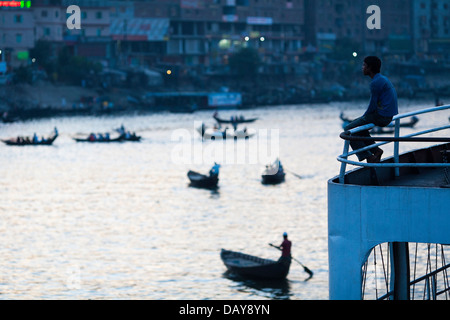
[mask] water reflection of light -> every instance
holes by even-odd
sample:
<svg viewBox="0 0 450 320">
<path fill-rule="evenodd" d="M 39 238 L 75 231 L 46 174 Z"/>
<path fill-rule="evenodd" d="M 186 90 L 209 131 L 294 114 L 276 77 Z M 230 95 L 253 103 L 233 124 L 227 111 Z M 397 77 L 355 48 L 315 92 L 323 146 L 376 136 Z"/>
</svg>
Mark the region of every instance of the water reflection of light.
<svg viewBox="0 0 450 320">
<path fill-rule="evenodd" d="M 177 143 L 169 141 L 173 131 L 182 128 L 192 131 L 192 138 L 202 142 L 193 125 L 195 121 L 211 121 L 211 111 L 191 114 L 162 114 L 127 116 L 57 118 L 15 123 L 2 127 L 2 138 L 37 132 L 49 132 L 57 125 L 61 135 L 53 146 L 48 148 L 13 148 L 0 144 L 0 197 L 0 239 L 1 243 L 0 284 L 3 299 L 36 299 L 40 298 L 73 299 L 137 298 L 142 299 L 328 299 L 327 212 L 326 181 L 339 173 L 339 164 L 335 157 L 342 152 L 343 143 L 338 137 L 342 129 L 339 113 L 343 107 L 350 117 L 362 113 L 360 103 L 331 103 L 323 105 L 252 109 L 239 111 L 247 118 L 257 116 L 262 119 L 248 127 L 255 129 L 280 129 L 279 154 L 285 168 L 301 175 L 303 180 L 288 174 L 284 184 L 269 189 L 261 184 L 262 166 L 258 163 L 248 165 L 237 163 L 222 166 L 218 193 L 189 188 L 186 174 L 192 165 L 171 162 L 172 149 Z M 293 242 L 292 254 L 314 272 L 314 277 L 305 283 L 306 274 L 301 266 L 292 265 L 288 277 L 288 292 L 278 288 L 256 289 L 247 283 L 231 281 L 223 276 L 226 269 L 220 258 L 220 249 L 224 248 L 273 259 L 279 256 L 267 243 L 278 243 L 285 229 Z M 80 145 L 70 139 L 74 133 L 108 132 L 122 123 L 141 134 L 145 139 L 139 144 Z M 401 113 L 427 106 L 400 101 Z M 421 119 L 422 126 L 443 121 L 430 115 Z M 235 114 L 236 110 L 220 111 L 224 118 Z M 198 169 L 210 170 L 210 163 L 198 163 Z"/>
</svg>

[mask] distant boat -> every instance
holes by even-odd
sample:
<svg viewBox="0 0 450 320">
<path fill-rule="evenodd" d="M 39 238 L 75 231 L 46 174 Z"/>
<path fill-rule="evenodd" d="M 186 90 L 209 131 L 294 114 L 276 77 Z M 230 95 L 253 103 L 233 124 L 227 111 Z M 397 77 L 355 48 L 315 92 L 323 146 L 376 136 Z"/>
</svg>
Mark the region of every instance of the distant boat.
<svg viewBox="0 0 450 320">
<path fill-rule="evenodd" d="M 412 117 L 411 117 L 410 121 L 406 122 L 400 122 L 400 127 L 407 127 L 412 128 L 419 122 L 419 118 L 415 116 L 414 116 Z M 387 127 L 395 127 L 395 125 L 396 124 L 392 123 Z"/>
<path fill-rule="evenodd" d="M 190 181 L 191 186 L 198 188 L 212 189 L 217 188 L 218 182 L 219 181 L 218 174 L 214 174 L 206 175 L 193 171 L 190 170 L 187 175 Z"/>
<path fill-rule="evenodd" d="M 277 261 L 261 258 L 238 252 L 222 249 L 220 255 L 223 262 L 229 271 L 237 274 L 241 276 L 253 279 L 270 280 L 281 280 L 286 278 L 289 272 L 290 266 L 290 261 Z"/>
<path fill-rule="evenodd" d="M 262 175 L 262 183 L 265 184 L 271 184 L 273 185 L 282 183 L 285 179 L 285 173 L 282 166 L 280 161 L 277 159 L 275 162 L 270 165 L 267 165 Z"/>
<path fill-rule="evenodd" d="M 107 135 L 103 135 L 100 137 L 97 135 L 91 134 L 86 138 L 73 138 L 74 140 L 78 142 L 97 143 L 111 143 L 115 142 L 132 141 L 136 141 L 136 142 L 141 140 L 141 137 L 134 134 L 129 135 L 123 134 L 117 137 L 113 138 L 111 138 Z"/>
<path fill-rule="evenodd" d="M 55 131 L 54 135 L 46 139 L 45 138 L 38 140 L 40 139 L 34 140 L 36 139 L 31 139 L 28 137 L 22 138 L 24 137 L 13 138 L 6 140 L 2 140 L 6 145 L 13 146 L 38 146 L 42 145 L 47 146 L 52 145 L 58 136 L 58 132 L 56 128 L 55 127 Z"/>
<path fill-rule="evenodd" d="M 114 138 L 111 138 L 107 135 L 99 137 L 99 136 L 94 134 L 90 134 L 87 138 L 73 138 L 74 140 L 78 142 L 97 143 L 106 143 L 119 142 L 123 141 L 123 139 L 122 135 L 118 137 Z"/>
<path fill-rule="evenodd" d="M 20 118 L 18 117 L 11 117 L 7 111 L 5 111 L 2 115 L 2 122 L 5 123 L 12 123 L 20 120 Z"/>
<path fill-rule="evenodd" d="M 391 127 L 380 127 L 376 126 L 369 131 L 373 134 L 379 135 L 388 134 L 393 134 L 395 132 L 395 128 Z"/>
<path fill-rule="evenodd" d="M 258 118 L 254 118 L 246 119 L 242 116 L 234 116 L 227 120 L 219 118 L 216 111 L 216 113 L 214 113 L 213 117 L 218 123 L 223 124 L 235 124 L 250 123 L 254 122 L 259 119 Z"/>
<path fill-rule="evenodd" d="M 395 125 L 396 124 L 392 123 L 387 126 L 383 128 L 392 128 L 392 130 L 383 129 L 380 127 L 374 127 L 372 130 L 373 133 L 377 133 L 381 134 L 392 133 L 394 132 Z M 400 122 L 400 127 L 405 127 L 412 128 L 419 122 L 419 118 L 415 116 L 414 116 L 407 122 Z M 340 113 L 340 118 L 343 122 L 343 128 L 353 121 L 354 120 L 348 119 L 350 118 L 345 118 L 343 113 Z"/>
<path fill-rule="evenodd" d="M 141 140 L 142 138 L 141 136 L 137 136 L 137 135 L 132 134 L 128 136 L 127 135 L 123 136 L 122 139 L 124 141 L 132 141 L 137 142 Z"/>
<path fill-rule="evenodd" d="M 139 141 L 141 140 L 141 136 L 137 136 L 134 132 L 127 131 L 123 125 L 121 125 L 121 127 L 114 130 L 117 132 L 118 132 L 124 141 Z"/>
<path fill-rule="evenodd" d="M 203 126 L 196 129 L 199 133 L 204 139 L 217 140 L 223 140 L 232 139 L 236 140 L 241 139 L 248 139 L 254 136 L 256 133 L 251 133 L 247 131 L 247 128 L 236 130 L 226 128 L 222 130 L 217 128 L 207 128 Z"/>
</svg>

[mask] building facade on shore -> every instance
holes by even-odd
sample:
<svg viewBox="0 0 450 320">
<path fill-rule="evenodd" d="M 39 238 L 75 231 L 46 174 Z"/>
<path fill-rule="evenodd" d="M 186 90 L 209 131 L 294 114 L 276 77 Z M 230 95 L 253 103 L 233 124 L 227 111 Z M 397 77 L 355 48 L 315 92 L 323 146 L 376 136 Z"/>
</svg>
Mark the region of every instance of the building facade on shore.
<svg viewBox="0 0 450 320">
<path fill-rule="evenodd" d="M 2 56 L 0 60 L 4 61 L 9 65 L 17 66 L 23 64 L 27 64 L 29 60 L 29 50 L 34 47 L 35 41 L 35 35 L 34 31 L 35 27 L 35 23 L 33 15 L 33 11 L 30 7 L 15 5 L 12 2 L 10 6 L 3 5 L 0 9 L 0 48 Z"/>
<path fill-rule="evenodd" d="M 450 2 L 446 0 L 434 0 L 430 1 L 420 0 L 413 0 L 412 20 L 414 49 L 418 54 L 427 54 L 431 52 L 442 55 L 450 53 Z"/>
<path fill-rule="evenodd" d="M 375 0 L 353 1 L 341 0 L 325 1 L 305 0 L 307 13 L 306 24 L 306 30 L 308 41 L 308 45 L 312 46 L 317 52 L 328 53 L 332 52 L 339 41 L 344 39 L 351 40 L 355 51 L 370 52 L 378 54 L 389 52 L 393 54 L 399 54 L 412 53 L 413 49 L 411 45 L 412 33 L 410 21 L 411 17 L 411 0 L 405 0 L 392 1 L 386 0 Z M 367 26 L 367 20 L 372 12 L 368 13 L 368 8 L 373 5 L 378 6 L 381 10 L 381 29 L 369 29 Z"/>
<path fill-rule="evenodd" d="M 166 65 L 200 67 L 209 72 L 219 72 L 227 67 L 230 55 L 244 47 L 253 47 L 258 51 L 269 72 L 283 68 L 290 69 L 300 62 L 304 53 L 332 54 L 340 41 L 349 40 L 355 44 L 355 50 L 363 53 L 388 54 L 410 56 L 415 54 L 434 55 L 449 59 L 450 37 L 450 3 L 446 0 L 363 0 L 190 0 L 138 1 L 113 0 L 109 1 L 91 0 L 75 1 L 81 10 L 81 29 L 67 29 L 66 22 L 68 17 L 67 8 L 74 1 L 66 0 L 48 0 L 16 1 L 1 1 L 0 12 L 0 48 L 4 60 L 12 67 L 32 63 L 29 51 L 40 40 L 51 42 L 53 47 L 69 46 L 75 55 L 96 59 L 106 66 L 146 66 L 153 67 Z M 367 9 L 371 4 L 381 7 L 381 29 L 368 30 L 366 23 L 369 16 Z"/>
</svg>

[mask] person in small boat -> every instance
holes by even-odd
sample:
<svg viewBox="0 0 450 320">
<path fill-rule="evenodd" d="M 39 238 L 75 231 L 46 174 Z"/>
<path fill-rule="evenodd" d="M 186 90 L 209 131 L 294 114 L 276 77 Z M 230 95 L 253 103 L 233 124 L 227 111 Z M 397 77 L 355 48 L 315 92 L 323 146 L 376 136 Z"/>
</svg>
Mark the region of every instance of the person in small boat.
<svg viewBox="0 0 450 320">
<path fill-rule="evenodd" d="M 281 250 L 282 252 L 281 256 L 279 259 L 280 263 L 282 261 L 290 262 L 291 260 L 291 252 L 292 242 L 288 239 L 288 235 L 287 232 L 284 232 L 283 235 L 283 242 L 277 248 Z"/>
<path fill-rule="evenodd" d="M 95 141 L 96 139 L 95 134 L 93 133 L 91 133 L 88 138 L 89 141 Z"/>
<path fill-rule="evenodd" d="M 33 144 L 34 143 L 38 143 L 39 141 L 38 137 L 37 136 L 35 132 L 32 139 Z"/>
<path fill-rule="evenodd" d="M 216 163 L 214 163 L 214 165 L 211 169 L 209 173 L 211 177 L 212 176 L 215 175 L 219 175 L 219 171 L 220 165 Z"/>
<path fill-rule="evenodd" d="M 205 124 L 202 122 L 201 129 L 201 135 L 203 139 L 206 129 Z"/>
<path fill-rule="evenodd" d="M 398 114 L 398 102 L 396 90 L 387 77 L 380 74 L 382 62 L 377 56 L 369 56 L 364 59 L 362 70 L 365 76 L 369 76 L 372 80 L 370 86 L 371 96 L 369 105 L 364 115 L 352 121 L 344 127 L 345 131 L 368 124 L 374 124 L 379 127 L 386 127 L 391 123 L 394 116 Z M 380 162 L 383 150 L 378 147 L 376 147 L 356 154 L 360 162 L 365 160 L 369 163 L 375 163 Z M 374 141 L 351 141 L 350 144 L 353 150 L 360 149 L 374 144 Z M 358 133 L 354 136 L 371 137 L 369 131 L 365 130 Z"/>
<path fill-rule="evenodd" d="M 225 139 L 227 136 L 228 127 L 226 127 L 222 133 L 223 138 Z"/>
<path fill-rule="evenodd" d="M 279 159 L 278 157 L 275 163 L 278 169 L 277 173 L 278 172 L 283 172 L 283 167 L 280 160 Z"/>
</svg>

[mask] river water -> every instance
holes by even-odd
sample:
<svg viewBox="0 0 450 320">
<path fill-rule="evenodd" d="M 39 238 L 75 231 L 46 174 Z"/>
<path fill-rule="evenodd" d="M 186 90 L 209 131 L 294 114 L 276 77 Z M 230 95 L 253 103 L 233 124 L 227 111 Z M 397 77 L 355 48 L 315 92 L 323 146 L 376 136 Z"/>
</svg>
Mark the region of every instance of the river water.
<svg viewBox="0 0 450 320">
<path fill-rule="evenodd" d="M 0 299 L 231 299 L 307 299 L 328 299 L 327 210 L 327 181 L 338 174 L 339 164 L 335 159 L 342 151 L 340 111 L 352 118 L 362 114 L 366 101 L 305 106 L 283 106 L 237 111 L 221 111 L 219 115 L 226 119 L 237 113 L 248 117 L 260 117 L 259 121 L 246 126 L 258 135 L 249 140 L 236 142 L 202 141 L 195 129 L 202 121 L 209 125 L 214 124 L 211 111 L 183 114 L 158 113 L 97 117 L 66 117 L 0 125 L 1 139 L 23 135 L 48 135 L 56 126 L 61 134 L 51 147 L 10 147 L 0 144 Z M 220 258 L 221 247 L 276 260 L 280 254 L 267 243 L 281 244 L 283 232 L 288 232 L 293 245 L 292 255 L 315 273 L 309 282 L 302 266 L 293 261 L 287 281 L 280 284 L 258 283 L 235 278 L 228 274 Z M 85 144 L 75 142 L 72 137 L 97 132 L 111 132 L 122 124 L 144 138 L 138 143 Z M 221 164 L 219 188 L 216 192 L 188 187 L 187 171 L 191 169 L 207 173 L 215 161 Z M 278 156 L 288 172 L 285 183 L 277 186 L 261 185 L 261 171 Z M 401 101 L 401 113 L 432 106 L 429 102 Z M 435 116 L 423 116 L 417 128 L 431 126 L 442 120 Z"/>
</svg>

